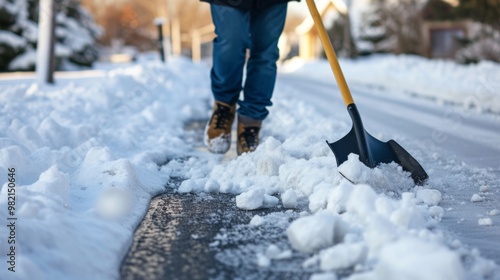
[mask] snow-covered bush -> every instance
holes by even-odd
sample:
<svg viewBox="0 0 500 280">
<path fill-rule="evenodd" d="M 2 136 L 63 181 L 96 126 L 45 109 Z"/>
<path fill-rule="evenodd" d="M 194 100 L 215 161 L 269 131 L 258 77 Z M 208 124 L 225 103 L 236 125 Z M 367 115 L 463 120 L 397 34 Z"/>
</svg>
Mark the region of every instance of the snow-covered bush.
<svg viewBox="0 0 500 280">
<path fill-rule="evenodd" d="M 0 0 L 0 71 L 11 71 L 34 70 L 35 66 L 38 29 L 39 5 L 39 0 Z M 57 68 L 62 69 L 72 64 L 83 66 L 90 66 L 98 57 L 95 41 L 101 32 L 88 12 L 80 6 L 80 2 L 76 0 L 55 0 L 56 18 L 56 48 L 55 53 L 57 60 Z"/>
<path fill-rule="evenodd" d="M 500 30 L 497 19 L 492 14 L 496 7 L 485 6 L 481 3 L 469 3 L 465 1 L 459 1 L 458 5 L 453 5 L 444 0 L 402 0 L 398 1 L 386 0 L 357 0 L 353 4 L 355 23 L 352 31 L 359 53 L 364 54 L 383 52 L 414 54 L 425 54 L 422 35 L 422 22 L 440 22 L 444 21 L 451 22 L 455 21 L 468 22 L 466 35 L 461 38 L 456 38 L 463 46 L 455 55 L 457 61 L 461 63 L 473 63 L 485 60 L 500 62 Z"/>
<path fill-rule="evenodd" d="M 475 22 L 469 25 L 469 33 L 465 38 L 461 38 L 464 43 L 465 47 L 458 51 L 456 55 L 456 60 L 461 63 L 474 63 L 483 60 L 489 60 L 497 62 L 500 62 L 500 31 L 499 31 L 488 25 Z"/>
<path fill-rule="evenodd" d="M 369 0 L 361 6 L 356 8 L 359 10 L 359 23 L 353 32 L 357 41 L 357 45 L 360 53 L 383 52 L 414 54 L 420 53 L 422 40 L 421 36 L 420 27 L 422 20 L 421 12 L 426 1 L 414 0 L 388 1 L 386 0 Z"/>
</svg>

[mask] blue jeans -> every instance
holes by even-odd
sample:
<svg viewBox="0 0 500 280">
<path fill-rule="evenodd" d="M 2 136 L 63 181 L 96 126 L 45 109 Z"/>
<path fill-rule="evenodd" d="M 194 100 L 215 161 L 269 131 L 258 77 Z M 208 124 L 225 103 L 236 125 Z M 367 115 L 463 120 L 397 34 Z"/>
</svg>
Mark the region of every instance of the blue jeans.
<svg viewBox="0 0 500 280">
<path fill-rule="evenodd" d="M 268 114 L 266 106 L 270 106 L 276 78 L 277 70 L 276 62 L 279 58 L 278 41 L 283 29 L 286 16 L 287 4 L 277 4 L 261 10 L 246 11 L 226 6 L 211 4 L 212 17 L 215 27 L 216 38 L 213 43 L 213 66 L 211 72 L 211 78 L 212 90 L 215 100 L 230 104 L 239 103 L 238 114 L 254 119 L 261 120 L 265 119 Z M 247 49 L 251 50 L 246 69 L 246 78 L 243 86 L 243 75 Z M 243 100 L 238 100 L 241 90 L 243 90 Z"/>
</svg>

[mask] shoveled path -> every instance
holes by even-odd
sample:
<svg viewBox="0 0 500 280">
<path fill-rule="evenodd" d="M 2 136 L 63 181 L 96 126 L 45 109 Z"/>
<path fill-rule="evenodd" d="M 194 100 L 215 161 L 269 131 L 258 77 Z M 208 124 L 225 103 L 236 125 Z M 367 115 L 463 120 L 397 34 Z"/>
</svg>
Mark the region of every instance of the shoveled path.
<svg viewBox="0 0 500 280">
<path fill-rule="evenodd" d="M 277 244 L 286 242 L 286 238 L 283 234 L 283 229 L 271 226 L 253 230 L 247 225 L 254 215 L 263 215 L 270 214 L 270 210 L 244 211 L 236 208 L 233 195 L 221 194 L 212 195 L 204 194 L 187 194 L 166 193 L 153 199 L 148 212 L 145 218 L 136 231 L 133 244 L 122 265 L 121 274 L 121 279 L 146 279 L 150 280 L 159 279 L 257 279 L 308 279 L 310 275 L 301 268 L 304 256 L 295 256 L 290 259 L 274 263 L 269 267 L 259 267 L 256 263 L 257 259 L 255 252 L 261 243 Z M 214 239 L 218 235 L 223 237 Z"/>
<path fill-rule="evenodd" d="M 307 256 L 297 253 L 285 260 L 273 261 L 272 265 L 267 267 L 258 267 L 256 254 L 264 252 L 269 244 L 278 244 L 284 249 L 290 249 L 285 232 L 286 227 L 298 215 L 296 211 L 284 211 L 278 208 L 249 211 L 241 210 L 236 207 L 235 196 L 228 194 L 180 194 L 175 191 L 183 179 L 175 177 L 166 187 L 167 192 L 154 198 L 144 219 L 136 230 L 132 246 L 121 264 L 121 279 L 147 280 L 164 279 L 174 280 L 219 279 L 309 279 L 312 271 L 302 268 L 301 264 Z M 202 139 L 198 136 L 202 135 L 205 121 L 191 122 L 186 127 L 188 140 L 201 149 Z M 287 223 L 269 224 L 254 228 L 248 224 L 254 215 L 278 215 L 281 222 L 285 216 L 290 219 Z M 226 157 L 237 156 L 230 153 L 221 161 L 230 160 Z"/>
</svg>

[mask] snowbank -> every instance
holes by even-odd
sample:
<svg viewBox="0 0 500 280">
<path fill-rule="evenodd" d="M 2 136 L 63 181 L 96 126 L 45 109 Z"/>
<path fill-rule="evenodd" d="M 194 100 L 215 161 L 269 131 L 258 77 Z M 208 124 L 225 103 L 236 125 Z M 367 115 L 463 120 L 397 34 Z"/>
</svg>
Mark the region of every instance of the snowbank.
<svg viewBox="0 0 500 280">
<path fill-rule="evenodd" d="M 475 108 L 481 111 L 500 113 L 500 65 L 494 62 L 484 61 L 477 64 L 461 65 L 451 61 L 437 60 L 431 60 L 416 56 L 402 55 L 398 56 L 390 55 L 374 55 L 368 57 L 364 57 L 354 60 L 340 59 L 340 63 L 348 84 L 352 85 L 367 85 L 381 87 L 385 89 L 387 93 L 396 92 L 404 92 L 408 94 L 434 99 L 438 101 L 456 104 L 469 108 Z M 335 81 L 327 61 L 306 62 L 299 60 L 293 60 L 283 67 L 283 71 L 296 73 L 325 81 Z"/>
<path fill-rule="evenodd" d="M 0 194 L 0 220 L 6 221 L 8 182 L 6 178 L 8 168 L 15 168 L 16 192 L 15 216 L 17 220 L 16 251 L 17 258 L 16 273 L 9 273 L 6 268 L 8 248 L 5 238 L 8 234 L 5 225 L 0 228 L 0 259 L 5 279 L 118 279 L 121 261 L 131 243 L 133 232 L 145 213 L 151 197 L 164 190 L 170 173 L 158 171 L 157 164 L 193 150 L 183 140 L 183 123 L 188 120 L 206 117 L 209 90 L 206 68 L 200 68 L 187 61 L 178 59 L 166 65 L 152 64 L 110 71 L 106 76 L 99 79 L 69 81 L 59 80 L 57 86 L 41 87 L 29 82 L 6 86 L 1 85 L 0 134 L 0 171 L 3 185 Z"/>
</svg>

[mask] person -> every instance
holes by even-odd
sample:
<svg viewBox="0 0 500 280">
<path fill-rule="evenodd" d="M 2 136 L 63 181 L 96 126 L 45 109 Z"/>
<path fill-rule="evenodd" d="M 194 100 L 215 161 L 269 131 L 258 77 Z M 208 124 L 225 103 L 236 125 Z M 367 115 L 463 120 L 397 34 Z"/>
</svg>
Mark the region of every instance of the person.
<svg viewBox="0 0 500 280">
<path fill-rule="evenodd" d="M 211 4 L 212 20 L 215 26 L 216 37 L 213 42 L 213 63 L 210 75 L 214 104 L 212 115 L 205 128 L 204 141 L 210 152 L 217 153 L 226 153 L 230 148 L 232 126 L 237 113 L 237 154 L 254 151 L 259 143 L 259 134 L 263 120 L 267 117 L 268 113 L 267 107 L 272 105 L 271 99 L 274 89 L 277 71 L 276 63 L 279 57 L 278 41 L 284 27 L 287 9 L 287 2 L 301 0 L 200 0 Z M 242 80 L 246 62 L 246 78 Z M 240 92 L 243 91 L 243 99 L 239 100 Z M 247 62 L 247 48 L 249 53 Z"/>
</svg>

